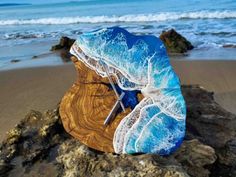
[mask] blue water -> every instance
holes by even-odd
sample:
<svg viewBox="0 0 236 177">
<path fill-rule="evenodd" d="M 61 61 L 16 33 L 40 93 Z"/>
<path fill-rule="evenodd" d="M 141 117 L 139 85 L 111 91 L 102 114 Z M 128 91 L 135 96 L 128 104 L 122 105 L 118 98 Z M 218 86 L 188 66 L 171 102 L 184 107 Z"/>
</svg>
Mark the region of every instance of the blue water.
<svg viewBox="0 0 236 177">
<path fill-rule="evenodd" d="M 21 3 L 31 3 L 28 5 L 9 5 L 9 3 L 19 3 L 19 0 L 2 0 L 0 3 L 8 3 L 0 5 L 0 47 L 13 46 L 25 44 L 56 41 L 60 36 L 65 35 L 72 37 L 76 37 L 81 32 L 96 29 L 101 27 L 118 26 L 124 27 L 131 32 L 138 33 L 153 34 L 157 36 L 164 30 L 173 28 L 190 40 L 197 49 L 214 51 L 222 48 L 223 45 L 228 44 L 236 45 L 236 0 L 194 0 L 190 1 L 168 0 L 118 0 L 83 0 L 77 1 L 55 0 L 48 1 L 22 0 Z M 228 49 L 231 53 L 236 49 Z M 0 51 L 0 62 L 2 56 Z M 196 56 L 199 58 L 199 51 Z"/>
</svg>

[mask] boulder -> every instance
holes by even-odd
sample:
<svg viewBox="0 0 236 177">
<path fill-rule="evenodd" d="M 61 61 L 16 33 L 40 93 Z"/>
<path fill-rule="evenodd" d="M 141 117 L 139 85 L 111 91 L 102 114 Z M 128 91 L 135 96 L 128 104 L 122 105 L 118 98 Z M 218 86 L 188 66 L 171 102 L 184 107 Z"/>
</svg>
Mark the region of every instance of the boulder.
<svg viewBox="0 0 236 177">
<path fill-rule="evenodd" d="M 188 50 L 192 50 L 194 48 L 192 44 L 184 37 L 178 33 L 173 29 L 170 30 L 161 32 L 160 38 L 164 43 L 166 47 L 168 53 L 171 54 L 182 54 L 187 52 Z"/>
<path fill-rule="evenodd" d="M 234 44 L 224 44 L 223 47 L 226 48 L 236 48 L 236 45 Z"/>
<path fill-rule="evenodd" d="M 64 37 L 61 37 L 59 44 L 52 46 L 51 51 L 53 51 L 63 49 L 69 50 L 72 45 L 75 41 L 75 39 L 72 39 L 68 37 L 62 36 Z"/>
<path fill-rule="evenodd" d="M 18 59 L 13 59 L 12 58 L 11 63 L 16 63 L 21 61 Z"/>
<path fill-rule="evenodd" d="M 187 105 L 187 131 L 186 138 L 180 148 L 174 154 L 167 156 L 161 156 L 153 154 L 119 155 L 112 153 L 103 153 L 89 148 L 78 141 L 68 134 L 67 134 L 62 125 L 58 109 L 50 110 L 43 113 L 36 111 L 32 111 L 13 129 L 9 131 L 6 138 L 0 145 L 0 176 L 54 176 L 112 176 L 116 176 L 120 177 L 129 176 L 140 176 L 171 177 L 175 176 L 182 177 L 186 177 L 190 176 L 195 177 L 220 176 L 236 176 L 236 148 L 235 129 L 236 131 L 235 121 L 236 117 L 219 106 L 213 99 L 213 93 L 209 92 L 198 86 L 183 86 L 182 89 Z"/>
<path fill-rule="evenodd" d="M 215 102 L 213 97 L 215 93 L 211 92 L 208 92 L 202 88 L 192 86 L 191 89 L 186 89 L 183 93 L 186 103 L 188 112 L 187 123 L 187 138 L 191 139 L 196 138 L 200 140 L 204 143 L 209 145 L 217 149 L 222 148 L 226 145 L 226 143 L 232 140 L 236 137 L 236 116 L 222 108 L 220 105 Z"/>
<path fill-rule="evenodd" d="M 214 148 L 218 158 L 212 170 L 212 176 L 236 176 L 236 137 L 236 115 L 229 112 L 222 108 L 219 104 L 214 101 L 214 93 L 206 91 L 205 89 L 197 86 L 188 86 L 189 89 L 183 89 L 183 95 L 185 99 L 187 107 L 187 120 L 186 124 L 187 128 L 186 139 L 191 139 L 196 138 L 201 141 L 201 142 Z"/>
<path fill-rule="evenodd" d="M 211 175 L 209 169 L 203 167 L 206 165 L 212 164 L 216 161 L 217 155 L 216 157 L 215 151 L 212 147 L 205 145 L 199 142 L 200 141 L 196 139 L 192 139 L 194 140 L 184 141 L 184 142 L 179 150 L 174 154 L 177 161 L 181 163 L 183 167 L 187 172 L 190 176 L 194 176 L 203 177 Z"/>
<path fill-rule="evenodd" d="M 72 55 L 71 55 L 69 51 L 70 49 L 70 48 L 75 41 L 75 39 L 72 39 L 68 37 L 61 37 L 59 44 L 55 45 L 51 47 L 51 51 L 59 51 L 59 54 L 64 62 L 67 62 L 72 61 L 70 59 Z"/>
</svg>

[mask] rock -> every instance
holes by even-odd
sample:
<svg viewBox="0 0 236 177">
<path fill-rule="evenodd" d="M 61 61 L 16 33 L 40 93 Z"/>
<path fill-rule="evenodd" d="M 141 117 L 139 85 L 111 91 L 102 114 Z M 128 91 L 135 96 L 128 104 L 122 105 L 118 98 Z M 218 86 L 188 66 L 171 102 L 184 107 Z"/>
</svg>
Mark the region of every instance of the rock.
<svg viewBox="0 0 236 177">
<path fill-rule="evenodd" d="M 70 49 L 70 48 L 75 41 L 75 39 L 72 39 L 68 37 L 61 37 L 59 44 L 52 46 L 51 51 L 59 51 L 61 57 L 64 62 L 68 62 L 72 61 L 70 59 L 72 55 L 71 55 L 69 51 Z"/>
<path fill-rule="evenodd" d="M 236 48 L 236 45 L 234 44 L 226 44 L 222 46 L 225 48 Z"/>
<path fill-rule="evenodd" d="M 200 176 L 204 177 L 205 176 L 209 176 L 210 172 L 208 169 L 202 168 L 206 165 L 213 164 L 216 160 L 217 156 L 216 158 L 215 150 L 211 147 L 203 144 L 198 141 L 199 140 L 194 139 L 193 140 L 187 141 L 184 142 L 181 147 L 177 153 L 176 157 L 179 162 L 181 162 L 181 163 L 187 172 L 192 176 Z"/>
<path fill-rule="evenodd" d="M 168 31 L 163 31 L 160 36 L 160 38 L 164 43 L 167 49 L 167 52 L 170 54 L 180 54 L 185 53 L 189 50 L 192 50 L 194 48 L 192 44 L 184 37 L 182 36 L 173 29 L 172 29 Z"/>
<path fill-rule="evenodd" d="M 235 123 L 235 116 L 221 108 L 213 99 L 213 93 L 209 92 L 197 86 L 183 86 L 182 90 L 185 97 L 188 108 L 187 117 L 187 135 L 181 147 L 173 154 L 169 156 L 160 156 L 152 154 L 128 155 L 119 155 L 111 153 L 103 153 L 89 148 L 78 141 L 66 133 L 61 123 L 60 116 L 57 109 L 44 112 L 32 111 L 13 129 L 8 132 L 6 139 L 0 144 L 0 176 L 54 176 L 122 176 L 157 176 L 174 177 L 172 176 L 185 177 L 189 176 L 196 177 L 219 176 L 236 176 L 236 145 L 235 132 L 236 128 Z"/>
<path fill-rule="evenodd" d="M 59 155 L 57 159 L 59 163 L 63 164 L 64 168 L 63 176 L 96 176 L 100 177 L 107 176 L 111 177 L 116 176 L 122 177 L 143 176 L 157 177 L 160 176 L 173 176 L 186 177 L 188 176 L 184 170 L 178 164 L 174 159 L 163 158 L 156 155 L 140 155 L 136 156 L 126 155 L 116 155 L 109 153 L 101 153 L 101 154 L 94 152 L 86 147 L 75 140 L 68 140 L 62 144 L 59 150 Z"/>
<path fill-rule="evenodd" d="M 63 49 L 69 50 L 72 45 L 75 41 L 75 39 L 72 39 L 68 37 L 62 36 L 64 37 L 61 37 L 59 44 L 52 46 L 51 51 Z"/>
<path fill-rule="evenodd" d="M 208 146 L 204 145 L 197 140 L 185 141 L 179 151 L 172 155 L 174 156 L 165 157 L 161 157 L 157 155 L 139 155 L 135 156 L 127 155 L 114 155 L 107 153 L 98 154 L 92 151 L 77 141 L 73 140 L 68 141 L 64 142 L 59 150 L 59 155 L 57 159 L 60 163 L 64 164 L 65 169 L 64 176 L 69 176 L 73 174 L 72 176 L 117 176 L 180 176 L 182 177 L 191 175 L 194 176 L 200 176 L 204 177 L 209 175 L 209 170 L 204 168 L 205 165 L 213 164 L 216 160 L 216 156 L 213 148 Z M 184 167 L 188 173 L 183 170 Z M 77 153 L 77 156 L 72 155 Z"/>
<path fill-rule="evenodd" d="M 193 86 L 183 92 L 187 105 L 188 114 L 187 125 L 188 132 L 187 137 L 192 138 L 198 138 L 203 142 L 215 148 L 223 148 L 228 141 L 236 137 L 236 116 L 233 114 L 225 110 L 218 104 L 214 101 L 213 97 L 213 93 L 208 92 L 202 88 Z"/>
<path fill-rule="evenodd" d="M 13 166 L 8 164 L 8 163 L 3 162 L 5 161 L 0 161 L 0 176 L 4 176 L 6 174 L 11 170 L 12 170 Z"/>
<path fill-rule="evenodd" d="M 186 139 L 191 139 L 196 138 L 205 144 L 210 146 L 214 148 L 218 157 L 218 158 L 215 164 L 216 170 L 213 170 L 215 176 L 222 176 L 221 172 L 217 169 L 226 169 L 227 173 L 236 176 L 236 155 L 235 151 L 236 143 L 235 136 L 236 138 L 236 116 L 222 108 L 221 106 L 214 101 L 212 92 L 208 92 L 202 88 L 200 88 L 197 86 L 187 86 L 188 89 L 184 89 L 183 94 L 185 98 L 187 106 L 188 113 L 187 120 L 187 130 Z"/>
<path fill-rule="evenodd" d="M 17 166 L 18 168 L 21 166 L 20 170 L 23 174 L 26 169 L 24 166 L 28 167 L 37 162 L 43 159 L 47 159 L 44 161 L 50 160 L 50 154 L 52 154 L 54 149 L 64 137 L 63 134 L 61 137 L 60 132 L 64 134 L 64 130 L 60 122 L 57 110 L 52 110 L 47 112 L 43 114 L 37 111 L 32 111 L 28 114 L 26 116 L 17 126 L 8 133 L 6 139 L 2 143 L 0 147 L 0 160 L 2 164 L 6 164 L 10 167 L 12 167 L 12 175 L 16 172 Z M 3 171 L 6 165 L 0 165 L 0 171 Z M 1 175 L 6 176 L 0 173 L 0 177 Z"/>
<path fill-rule="evenodd" d="M 71 60 L 72 55 L 70 54 L 69 50 L 62 49 L 60 52 L 60 56 L 64 62 L 70 62 Z"/>
<path fill-rule="evenodd" d="M 11 63 L 16 63 L 21 61 L 18 59 L 13 59 L 12 58 Z"/>
</svg>

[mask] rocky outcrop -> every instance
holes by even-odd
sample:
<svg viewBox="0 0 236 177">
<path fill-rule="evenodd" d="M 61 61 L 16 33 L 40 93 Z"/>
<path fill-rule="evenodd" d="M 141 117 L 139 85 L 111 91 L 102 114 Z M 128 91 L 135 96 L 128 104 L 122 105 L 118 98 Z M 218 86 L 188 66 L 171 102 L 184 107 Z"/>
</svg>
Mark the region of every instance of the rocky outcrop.
<svg viewBox="0 0 236 177">
<path fill-rule="evenodd" d="M 11 176 L 22 176 L 26 174 L 30 176 L 46 176 L 46 174 L 49 176 L 56 176 L 58 168 L 54 163 L 56 161 L 57 151 L 58 148 L 62 142 L 66 141 L 69 137 L 64 131 L 63 127 L 62 127 L 57 109 L 43 113 L 36 111 L 32 111 L 13 129 L 8 132 L 6 139 L 2 143 L 0 147 L 0 176 L 7 176 L 8 173 Z M 40 168 L 45 168 L 45 170 L 41 171 Z"/>
<path fill-rule="evenodd" d="M 184 90 L 183 94 L 186 100 L 188 113 L 187 114 L 187 130 L 186 139 L 196 138 L 205 144 L 210 146 L 214 148 L 218 157 L 213 170 L 212 171 L 213 176 L 236 176 L 236 116 L 233 114 L 225 110 L 218 104 L 214 101 L 213 97 L 213 93 L 207 92 L 201 88 L 195 87 L 191 87 L 191 89 Z M 218 169 L 223 169 L 228 172 L 224 172 Z"/>
<path fill-rule="evenodd" d="M 196 177 L 219 176 L 236 176 L 236 139 L 236 126 L 235 124 L 236 116 L 222 109 L 213 99 L 213 94 L 197 86 L 182 86 L 184 98 L 185 97 L 188 109 L 187 116 L 187 130 L 186 139 L 178 150 L 172 155 L 165 157 L 151 154 L 129 155 L 119 155 L 111 153 L 104 153 L 93 150 L 87 147 L 76 140 L 65 132 L 61 123 L 60 116 L 57 109 L 48 111 L 44 113 L 36 111 L 32 111 L 13 129 L 9 131 L 7 136 L 0 146 L 0 176 L 71 176 L 94 176 L 98 177 L 102 176 L 145 176 L 184 177 L 191 176 Z"/>
<path fill-rule="evenodd" d="M 55 50 L 64 49 L 69 50 L 72 45 L 75 41 L 75 39 L 72 39 L 68 37 L 62 36 L 64 37 L 61 37 L 59 44 L 52 46 L 51 50 L 54 51 Z"/>
<path fill-rule="evenodd" d="M 211 146 L 218 149 L 220 148 L 224 148 L 227 143 L 235 138 L 236 134 L 236 116 L 224 110 L 219 104 L 215 103 L 213 97 L 213 93 L 204 92 L 200 88 L 194 87 L 190 89 L 183 92 L 187 105 L 188 112 L 187 127 L 188 130 L 187 135 L 188 139 L 197 138 L 202 142 Z"/>
<path fill-rule="evenodd" d="M 173 29 L 170 30 L 161 32 L 160 38 L 164 43 L 166 47 L 168 53 L 171 54 L 181 54 L 185 53 L 189 50 L 192 50 L 194 48 L 192 44 L 184 37 L 182 36 Z"/>
<path fill-rule="evenodd" d="M 18 59 L 13 59 L 12 58 L 11 63 L 16 63 L 21 61 Z"/>
<path fill-rule="evenodd" d="M 127 155 L 117 155 L 109 153 L 99 153 L 91 150 L 85 146 L 80 144 L 77 140 L 69 140 L 63 143 L 59 151 L 59 155 L 57 159 L 58 163 L 64 164 L 63 176 L 69 176 L 73 173 L 73 176 L 96 176 L 100 177 L 107 176 L 113 177 L 114 176 L 130 176 L 128 177 L 137 176 L 166 176 L 170 176 L 174 175 L 183 177 L 188 175 L 178 163 L 174 158 L 164 158 L 154 155 L 139 155 L 135 156 Z"/>
<path fill-rule="evenodd" d="M 71 61 L 70 58 L 72 56 L 69 51 L 70 49 L 70 48 L 75 41 L 75 39 L 72 39 L 68 37 L 61 37 L 59 44 L 52 46 L 51 51 L 59 51 L 60 53 L 60 55 L 64 62 L 68 62 Z"/>
<path fill-rule="evenodd" d="M 222 46 L 225 48 L 236 48 L 236 45 L 234 44 L 226 44 Z"/>
</svg>

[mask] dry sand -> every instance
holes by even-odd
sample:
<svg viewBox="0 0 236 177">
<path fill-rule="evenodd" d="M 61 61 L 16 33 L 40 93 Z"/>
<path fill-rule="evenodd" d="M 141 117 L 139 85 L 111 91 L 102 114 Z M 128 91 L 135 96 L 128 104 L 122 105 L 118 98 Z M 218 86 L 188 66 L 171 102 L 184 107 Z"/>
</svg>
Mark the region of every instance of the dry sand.
<svg viewBox="0 0 236 177">
<path fill-rule="evenodd" d="M 69 65 L 37 68 L 23 69 L 13 70 L 0 72 L 0 142 L 5 135 L 6 131 L 13 127 L 31 110 L 35 110 L 44 111 L 50 109 L 55 108 L 66 91 L 69 89 L 76 77 L 75 67 L 71 64 Z"/>
<path fill-rule="evenodd" d="M 53 108 L 57 105 L 67 89 L 69 89 L 76 77 L 74 66 L 71 64 L 68 65 L 60 66 L 13 70 L 0 72 L 0 142 L 6 134 L 4 133 L 16 124 L 32 109 L 42 111 Z M 175 70 L 179 75 L 183 84 L 199 84 L 210 91 L 214 91 L 216 100 L 225 108 L 230 111 L 236 113 L 236 61 L 172 61 Z"/>
<path fill-rule="evenodd" d="M 181 80 L 182 84 L 198 84 L 202 86 L 209 91 L 213 91 L 215 99 L 219 104 L 227 110 L 231 112 L 236 114 L 236 61 L 172 61 L 173 66 L 176 72 L 179 76 Z"/>
</svg>

